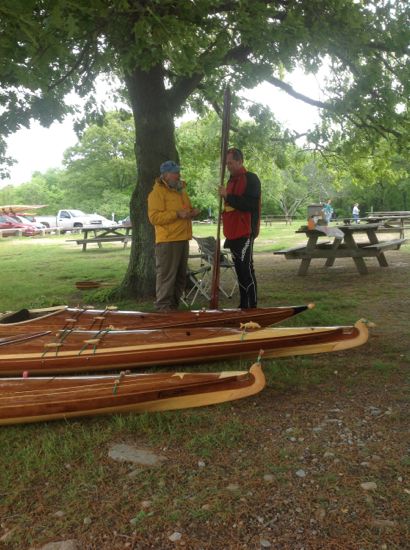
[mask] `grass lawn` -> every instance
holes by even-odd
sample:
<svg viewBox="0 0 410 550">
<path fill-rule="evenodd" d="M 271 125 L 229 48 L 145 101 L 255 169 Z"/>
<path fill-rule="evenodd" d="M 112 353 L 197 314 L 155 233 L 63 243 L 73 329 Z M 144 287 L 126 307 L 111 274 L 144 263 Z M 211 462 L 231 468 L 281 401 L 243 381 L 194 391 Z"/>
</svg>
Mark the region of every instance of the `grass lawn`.
<svg viewBox="0 0 410 550">
<path fill-rule="evenodd" d="M 297 277 L 297 264 L 271 252 L 304 241 L 304 236 L 294 234 L 300 223 L 290 226 L 280 223 L 262 229 L 255 254 L 260 306 L 316 302 L 316 308 L 293 319 L 289 324 L 302 325 L 349 324 L 362 317 L 377 323 L 366 345 L 349 351 L 263 362 L 268 387 L 253 398 L 212 407 L 163 413 L 118 415 L 0 428 L 0 547 L 15 550 L 38 547 L 52 541 L 75 540 L 80 549 L 164 549 L 184 547 L 191 549 L 256 549 L 267 547 L 278 549 L 405 549 L 409 539 L 409 458 L 406 437 L 408 422 L 410 263 L 410 245 L 386 253 L 390 267 L 381 269 L 375 259 L 366 260 L 370 274 L 360 277 L 351 259 L 337 260 L 333 268 L 325 269 L 321 260 L 313 261 L 307 277 Z M 89 278 L 116 284 L 122 279 L 130 251 L 115 243 L 86 251 L 58 236 L 39 239 L 0 239 L 0 311 L 60 304 L 83 304 L 106 305 L 109 288 L 85 292 L 75 289 L 75 281 Z M 131 463 L 113 461 L 107 452 L 117 442 L 151 450 L 166 457 L 160 466 L 135 468 Z M 248 364 L 240 361 L 203 365 L 204 370 L 248 368 Z M 214 226 L 194 225 L 195 236 L 211 235 Z M 150 310 L 152 302 L 116 305 Z M 182 534 L 177 543 L 170 540 L 175 532 Z M 368 481 L 374 483 L 371 490 L 362 487 Z M 230 306 L 233 302 L 223 298 L 221 305 Z"/>
<path fill-rule="evenodd" d="M 0 311 L 10 310 L 26 307 L 36 308 L 65 303 L 72 305 L 80 303 L 84 298 L 91 299 L 96 304 L 105 302 L 110 291 L 106 289 L 87 293 L 77 291 L 74 282 L 85 279 L 91 279 L 119 285 L 123 277 L 129 260 L 129 248 L 123 249 L 120 243 L 105 243 L 101 249 L 94 245 L 90 245 L 85 253 L 75 242 L 69 242 L 70 234 L 43 238 L 5 238 L 0 240 L 0 255 L 2 268 L 0 274 Z M 294 235 L 293 228 L 299 227 L 296 222 L 291 226 L 279 223 L 266 227 L 262 227 L 261 234 L 256 246 L 256 252 L 273 251 L 301 240 L 301 236 Z M 199 224 L 194 226 L 194 235 L 199 236 L 216 235 L 216 225 Z M 122 302 L 118 306 L 137 308 L 137 303 Z M 145 309 L 153 307 L 151 302 L 138 304 L 139 308 Z"/>
</svg>

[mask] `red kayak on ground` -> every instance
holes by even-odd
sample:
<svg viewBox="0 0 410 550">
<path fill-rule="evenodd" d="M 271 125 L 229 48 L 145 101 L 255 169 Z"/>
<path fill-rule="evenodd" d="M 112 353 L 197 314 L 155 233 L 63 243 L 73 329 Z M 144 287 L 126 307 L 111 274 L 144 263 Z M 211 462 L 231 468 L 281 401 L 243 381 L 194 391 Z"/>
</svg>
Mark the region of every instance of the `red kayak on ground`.
<svg viewBox="0 0 410 550">
<path fill-rule="evenodd" d="M 64 329 L 100 330 L 108 327 L 118 330 L 153 329 L 170 328 L 199 327 L 226 326 L 239 328 L 241 323 L 254 322 L 263 327 L 275 324 L 314 307 L 314 303 L 309 305 L 245 309 L 223 309 L 213 310 L 205 309 L 188 311 L 184 310 L 164 313 L 131 311 L 122 311 L 114 307 L 107 307 L 104 311 L 90 308 L 73 308 L 64 306 L 42 309 L 25 309 L 0 315 L 0 334 L 35 331 L 45 329 L 55 330 Z"/>
</svg>

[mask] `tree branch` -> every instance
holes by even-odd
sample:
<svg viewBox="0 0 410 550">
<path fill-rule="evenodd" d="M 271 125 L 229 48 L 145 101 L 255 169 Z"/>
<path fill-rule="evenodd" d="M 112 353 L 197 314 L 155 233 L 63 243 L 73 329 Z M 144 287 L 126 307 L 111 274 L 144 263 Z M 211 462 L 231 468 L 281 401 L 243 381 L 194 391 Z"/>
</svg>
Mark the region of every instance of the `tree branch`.
<svg viewBox="0 0 410 550">
<path fill-rule="evenodd" d="M 332 104 L 313 99 L 298 92 L 290 85 L 273 76 L 268 76 L 265 80 L 275 86 L 283 90 L 290 95 L 296 99 L 300 100 L 315 107 L 328 110 L 333 110 Z"/>
<path fill-rule="evenodd" d="M 196 72 L 189 76 L 182 77 L 177 80 L 172 88 L 169 92 L 169 102 L 172 112 L 176 112 L 183 104 L 189 96 L 199 85 L 205 74 L 205 70 L 201 70 Z M 234 62 L 243 62 L 251 52 L 250 47 L 238 46 L 228 51 L 223 57 L 221 61 L 221 65 L 225 65 Z M 218 41 L 217 37 L 207 50 L 201 54 L 198 65 L 200 66 L 206 67 L 206 58 L 213 53 L 214 48 Z"/>
<path fill-rule="evenodd" d="M 50 91 L 58 86 L 64 82 L 73 75 L 76 70 L 80 68 L 84 60 L 88 54 L 91 48 L 91 41 L 87 41 L 84 46 L 80 54 L 77 58 L 74 64 L 70 67 L 68 71 L 57 80 L 48 86 L 48 91 Z M 82 73 L 85 71 L 79 71 Z"/>
</svg>

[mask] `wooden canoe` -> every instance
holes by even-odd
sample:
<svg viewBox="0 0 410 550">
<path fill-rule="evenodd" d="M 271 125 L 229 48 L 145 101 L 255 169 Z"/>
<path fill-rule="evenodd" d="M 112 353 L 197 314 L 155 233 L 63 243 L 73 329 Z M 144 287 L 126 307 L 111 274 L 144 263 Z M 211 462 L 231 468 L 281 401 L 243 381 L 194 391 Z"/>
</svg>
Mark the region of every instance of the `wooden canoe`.
<svg viewBox="0 0 410 550">
<path fill-rule="evenodd" d="M 55 332 L 47 331 L 10 335 L 0 337 L 0 375 L 19 375 L 24 371 L 28 371 L 32 374 L 47 374 L 77 372 L 87 372 L 112 369 L 205 362 L 246 357 L 254 357 L 260 349 L 264 349 L 265 357 L 275 357 L 337 351 L 355 347 L 366 342 L 368 338 L 368 330 L 365 322 L 359 321 L 353 326 L 285 328 L 272 327 L 256 330 L 242 330 L 231 328 L 208 328 L 119 331 L 112 331 L 108 329 L 100 331 L 62 330 Z"/>
<path fill-rule="evenodd" d="M 180 311 L 165 313 L 129 311 L 121 311 L 114 307 L 108 307 L 104 310 L 73 308 L 62 306 L 45 309 L 24 309 L 6 314 L 0 316 L 0 335 L 10 333 L 35 331 L 44 329 L 48 330 L 68 329 L 99 330 L 109 327 L 119 330 L 150 329 L 218 326 L 225 326 L 238 327 L 245 322 L 255 322 L 263 327 L 278 323 L 304 311 L 313 308 L 314 304 L 297 306 L 258 308 L 244 310 L 238 309 L 204 310 Z"/>
<path fill-rule="evenodd" d="M 122 373 L 116 376 L 104 376 L 0 379 L 0 425 L 25 423 L 92 415 L 131 412 L 160 411 L 203 406 L 230 401 L 253 395 L 264 389 L 265 380 L 260 363 L 254 363 L 249 372 L 191 373 L 132 374 Z"/>
</svg>

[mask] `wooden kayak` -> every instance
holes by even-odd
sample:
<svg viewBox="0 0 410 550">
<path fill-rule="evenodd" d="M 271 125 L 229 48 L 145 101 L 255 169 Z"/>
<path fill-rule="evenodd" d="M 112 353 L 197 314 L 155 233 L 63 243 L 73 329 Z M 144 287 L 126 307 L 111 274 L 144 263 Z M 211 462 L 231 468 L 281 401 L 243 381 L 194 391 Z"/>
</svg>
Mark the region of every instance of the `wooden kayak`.
<svg viewBox="0 0 410 550">
<path fill-rule="evenodd" d="M 44 329 L 48 330 L 68 329 L 99 330 L 109 327 L 119 330 L 150 329 L 196 327 L 223 326 L 239 327 L 241 323 L 255 322 L 263 327 L 278 323 L 304 311 L 313 308 L 314 304 L 297 306 L 258 308 L 243 310 L 239 309 L 203 310 L 179 311 L 164 313 L 129 311 L 121 311 L 114 307 L 108 307 L 104 310 L 73 308 L 62 306 L 45 309 L 23 309 L 18 311 L 0 315 L 0 335 L 12 332 L 27 332 Z"/>
<path fill-rule="evenodd" d="M 99 331 L 65 330 L 47 331 L 10 335 L 0 337 L 0 375 L 19 375 L 24 371 L 28 371 L 32 374 L 47 374 L 77 372 L 87 372 L 123 368 L 205 362 L 254 356 L 263 348 L 266 357 L 275 357 L 337 351 L 355 347 L 366 342 L 368 338 L 368 330 L 364 321 L 358 321 L 354 326 L 283 328 L 271 327 L 257 330 L 211 327 L 202 328 L 120 331 L 106 329 Z"/>
<path fill-rule="evenodd" d="M 14 424 L 61 419 L 90 415 L 131 412 L 160 411 L 203 406 L 230 401 L 253 395 L 264 389 L 265 379 L 259 362 L 252 365 L 249 371 L 236 372 L 204 373 L 121 374 L 116 376 L 93 376 L 71 377 L 0 379 L 0 424 Z"/>
</svg>

